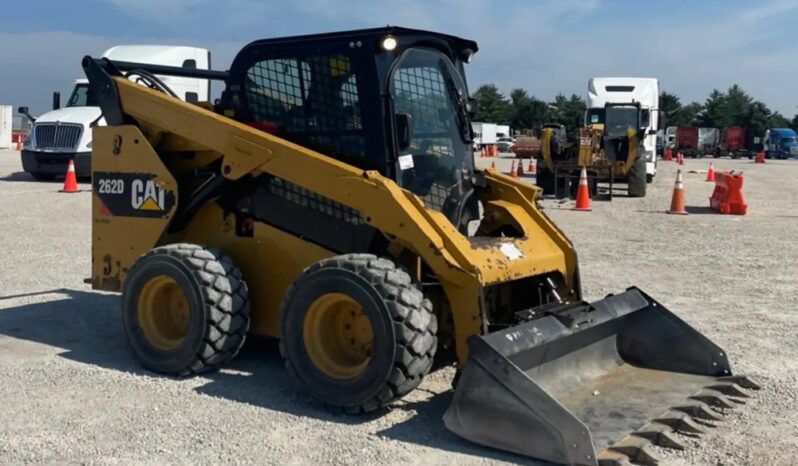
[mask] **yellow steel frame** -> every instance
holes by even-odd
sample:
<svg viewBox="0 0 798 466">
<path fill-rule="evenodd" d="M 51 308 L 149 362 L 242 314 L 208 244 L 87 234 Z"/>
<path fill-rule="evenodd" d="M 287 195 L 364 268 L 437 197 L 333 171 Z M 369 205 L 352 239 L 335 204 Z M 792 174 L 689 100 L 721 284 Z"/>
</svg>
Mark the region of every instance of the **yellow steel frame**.
<svg viewBox="0 0 798 466">
<path fill-rule="evenodd" d="M 489 188 L 480 194 L 486 222 L 517 225 L 522 232 L 520 238 L 496 238 L 490 242 L 474 242 L 460 233 L 442 213 L 426 208 L 420 198 L 374 171 L 365 171 L 283 139 L 121 78 L 114 78 L 123 112 L 139 122 L 139 126 L 123 126 L 94 129 L 105 143 L 95 145 L 94 160 L 101 167 L 113 158 L 108 141 L 116 132 L 131 137 L 141 133 L 149 143 L 135 150 L 146 154 L 118 170 L 136 172 L 150 170 L 177 194 L 176 183 L 152 147 L 189 150 L 222 158 L 222 173 L 231 180 L 249 174 L 270 173 L 361 212 L 367 223 L 384 234 L 392 242 L 389 251 L 409 251 L 421 259 L 436 275 L 444 290 L 452 311 L 458 359 L 463 363 L 467 355 L 466 338 L 484 332 L 482 291 L 485 286 L 551 272 L 559 272 L 565 280 L 559 292 L 566 296 L 577 294 L 576 256 L 569 240 L 535 204 L 538 188 L 490 170 L 484 173 Z M 238 262 L 247 281 L 258 274 L 262 283 L 273 283 L 263 287 L 250 285 L 253 308 L 253 332 L 275 335 L 280 301 L 290 282 L 302 268 L 333 253 L 262 224 L 256 224 L 254 238 L 238 238 L 221 210 L 210 202 L 200 210 L 180 235 L 166 235 L 168 219 L 104 218 L 105 228 L 93 237 L 95 258 L 102 255 L 118 256 L 122 273 L 109 282 L 95 263 L 94 287 L 116 290 L 136 257 L 155 245 L 177 241 L 192 241 L 220 246 Z M 291 263 L 290 267 L 257 274 L 263 266 L 249 251 L 266 248 L 270 254 L 286 246 L 287 241 L 306 244 L 301 254 L 282 253 L 283 259 Z M 114 237 L 120 227 L 136 233 L 144 227 L 144 221 L 150 221 L 143 239 L 132 239 L 130 234 Z M 510 246 L 520 254 L 506 254 L 505 246 Z M 98 212 L 95 208 L 95 226 L 98 221 Z"/>
</svg>

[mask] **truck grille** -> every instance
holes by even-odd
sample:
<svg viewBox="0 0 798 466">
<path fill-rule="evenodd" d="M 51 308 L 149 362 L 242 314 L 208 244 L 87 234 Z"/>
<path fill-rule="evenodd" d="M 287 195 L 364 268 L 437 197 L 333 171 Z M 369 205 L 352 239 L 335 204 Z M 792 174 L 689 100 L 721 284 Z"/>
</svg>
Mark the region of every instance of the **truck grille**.
<svg viewBox="0 0 798 466">
<path fill-rule="evenodd" d="M 83 126 L 79 124 L 43 123 L 34 124 L 34 147 L 38 150 L 43 150 L 67 152 L 76 150 L 82 134 Z"/>
</svg>

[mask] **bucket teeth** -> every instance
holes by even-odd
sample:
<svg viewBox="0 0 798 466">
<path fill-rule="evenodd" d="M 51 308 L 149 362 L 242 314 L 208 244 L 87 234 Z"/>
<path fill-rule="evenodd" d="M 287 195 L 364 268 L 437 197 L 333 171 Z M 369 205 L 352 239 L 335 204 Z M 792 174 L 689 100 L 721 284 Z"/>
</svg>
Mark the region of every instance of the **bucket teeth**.
<svg viewBox="0 0 798 466">
<path fill-rule="evenodd" d="M 687 414 L 683 412 L 673 410 L 652 421 L 654 422 L 666 425 L 673 429 L 683 433 L 694 434 L 702 434 L 706 432 L 704 428 L 698 424 Z"/>
<path fill-rule="evenodd" d="M 660 460 L 649 448 L 651 444 L 647 439 L 633 436 L 627 436 L 609 447 L 610 450 L 626 455 L 632 462 L 644 465 L 658 465 Z"/>
<path fill-rule="evenodd" d="M 662 424 L 650 423 L 639 430 L 632 433 L 632 435 L 644 438 L 656 445 L 662 447 L 683 450 L 686 448 L 673 434 L 673 430 L 669 426 Z"/>
<path fill-rule="evenodd" d="M 603 450 L 597 454 L 597 461 L 599 466 L 632 466 L 632 463 L 626 455 L 613 451 L 607 450 Z"/>
<path fill-rule="evenodd" d="M 719 408 L 732 409 L 736 407 L 735 403 L 721 393 L 714 390 L 704 390 L 690 397 L 691 398 L 705 403 L 713 407 Z"/>
<path fill-rule="evenodd" d="M 726 395 L 738 397 L 743 398 L 749 398 L 752 396 L 741 387 L 738 383 L 729 382 L 727 383 L 723 383 L 707 386 L 706 388 L 718 391 Z"/>
<path fill-rule="evenodd" d="M 717 380 L 721 382 L 735 383 L 745 389 L 760 390 L 761 386 L 748 377 L 743 375 L 739 375 L 737 376 L 729 376 L 719 377 Z"/>
<path fill-rule="evenodd" d="M 697 402 L 673 408 L 675 410 L 683 412 L 694 418 L 709 421 L 720 421 L 724 418 L 709 408 L 709 406 L 702 402 Z"/>
</svg>

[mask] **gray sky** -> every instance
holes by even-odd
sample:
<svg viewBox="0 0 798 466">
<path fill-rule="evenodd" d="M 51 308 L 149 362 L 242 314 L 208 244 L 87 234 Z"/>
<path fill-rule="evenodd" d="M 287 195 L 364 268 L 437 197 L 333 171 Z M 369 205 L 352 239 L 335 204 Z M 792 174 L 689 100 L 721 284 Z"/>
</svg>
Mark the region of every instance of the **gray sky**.
<svg viewBox="0 0 798 466">
<path fill-rule="evenodd" d="M 149 43 L 197 45 L 210 48 L 216 68 L 226 68 L 237 50 L 252 39 L 377 26 L 388 24 L 431 29 L 474 39 L 481 49 L 467 70 L 471 89 L 491 81 L 506 93 L 518 86 L 536 96 L 550 101 L 557 92 L 585 94 L 588 79 L 593 76 L 639 76 L 660 78 L 662 89 L 678 94 L 684 103 L 694 100 L 702 102 L 713 88 L 725 89 L 736 82 L 756 98 L 790 118 L 797 112 L 796 85 L 798 43 L 793 33 L 798 15 L 798 0 L 743 1 L 739 0 L 674 1 L 606 0 L 407 0 L 396 2 L 369 0 L 295 0 L 290 3 L 273 0 L 42 0 L 4 5 L 5 18 L 0 33 L 0 104 L 29 105 L 35 114 L 48 110 L 53 89 L 68 92 L 72 79 L 83 76 L 78 63 L 84 54 L 100 55 L 108 47 L 121 44 Z"/>
</svg>

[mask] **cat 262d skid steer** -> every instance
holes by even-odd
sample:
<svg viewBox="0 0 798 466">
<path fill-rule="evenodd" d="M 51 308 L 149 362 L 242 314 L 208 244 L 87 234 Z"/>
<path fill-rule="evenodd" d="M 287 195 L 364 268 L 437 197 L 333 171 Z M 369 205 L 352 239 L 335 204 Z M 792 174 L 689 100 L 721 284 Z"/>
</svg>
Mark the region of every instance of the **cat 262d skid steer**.
<svg viewBox="0 0 798 466">
<path fill-rule="evenodd" d="M 131 351 L 146 368 L 166 374 L 189 375 L 220 366 L 235 356 L 248 333 L 276 337 L 289 373 L 320 400 L 353 413 L 376 411 L 418 387 L 436 357 L 451 349 L 458 361 L 455 394 L 443 420 L 450 430 L 477 443 L 559 463 L 584 465 L 656 462 L 651 444 L 682 448 L 673 431 L 699 433 L 725 409 L 744 402 L 755 382 L 733 374 L 725 352 L 636 287 L 593 303 L 583 303 L 576 254 L 570 241 L 535 204 L 539 189 L 490 170 L 474 170 L 470 110 L 464 66 L 478 49 L 475 42 L 432 32 L 388 27 L 376 29 L 256 41 L 243 48 L 225 72 L 167 67 L 84 58 L 83 67 L 109 126 L 94 128 L 93 177 L 93 288 L 122 292 L 122 318 Z M 217 103 L 185 102 L 175 97 L 159 75 L 223 80 L 225 89 Z"/>
</svg>

